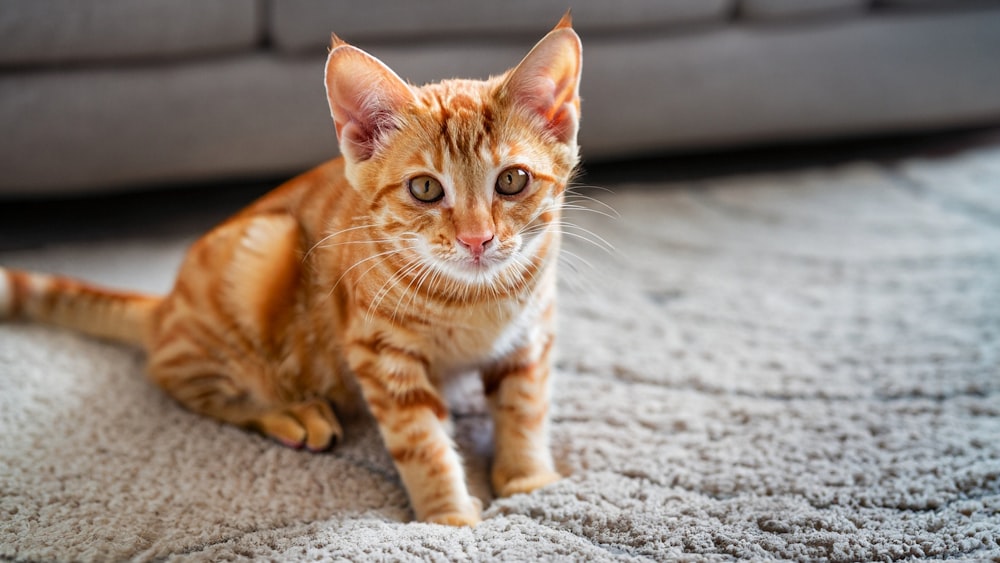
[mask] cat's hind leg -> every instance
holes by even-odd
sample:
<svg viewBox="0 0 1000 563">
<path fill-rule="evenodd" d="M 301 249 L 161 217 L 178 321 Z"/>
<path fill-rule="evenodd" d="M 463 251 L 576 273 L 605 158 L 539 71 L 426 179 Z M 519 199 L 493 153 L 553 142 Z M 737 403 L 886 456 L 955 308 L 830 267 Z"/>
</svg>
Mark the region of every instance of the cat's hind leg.
<svg viewBox="0 0 1000 563">
<path fill-rule="evenodd" d="M 311 451 L 325 451 L 342 439 L 343 429 L 327 400 L 323 398 L 307 399 L 295 402 L 278 399 L 253 385 L 255 379 L 245 374 L 237 379 L 221 374 L 221 370 L 197 370 L 195 366 L 178 366 L 171 370 L 155 363 L 149 369 L 154 382 L 189 410 L 238 426 L 254 429 L 286 446 L 298 449 L 303 447 Z"/>
<path fill-rule="evenodd" d="M 320 396 L 323 386 L 301 376 L 294 336 L 296 323 L 304 308 L 297 299 L 302 290 L 301 229 L 294 217 L 278 212 L 268 214 L 236 217 L 210 232 L 193 246 L 184 261 L 174 289 L 156 308 L 149 341 L 149 371 L 153 381 L 188 409 L 239 426 L 253 428 L 293 448 L 303 447 L 316 451 L 328 449 L 343 431 L 327 401 Z"/>
<path fill-rule="evenodd" d="M 334 447 L 342 438 L 344 431 L 328 403 L 321 399 L 314 399 L 262 414 L 254 419 L 249 425 L 266 435 L 289 447 L 296 448 L 304 447 L 310 451 L 319 452 Z"/>
</svg>

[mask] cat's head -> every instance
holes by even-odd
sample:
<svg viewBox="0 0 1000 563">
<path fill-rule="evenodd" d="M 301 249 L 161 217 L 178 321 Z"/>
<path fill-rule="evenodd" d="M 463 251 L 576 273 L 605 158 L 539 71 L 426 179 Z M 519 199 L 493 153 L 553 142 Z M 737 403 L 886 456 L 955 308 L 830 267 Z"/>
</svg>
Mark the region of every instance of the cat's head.
<svg viewBox="0 0 1000 563">
<path fill-rule="evenodd" d="M 449 80 L 420 87 L 410 86 L 378 59 L 335 38 L 326 67 L 326 89 L 349 181 L 370 205 L 370 217 L 378 226 L 379 235 L 398 239 L 397 245 L 422 256 L 430 268 L 450 278 L 473 283 L 488 282 L 505 270 L 526 268 L 558 243 L 559 210 L 565 188 L 578 162 L 577 147 L 581 45 L 566 16 L 514 69 L 488 80 Z"/>
</svg>

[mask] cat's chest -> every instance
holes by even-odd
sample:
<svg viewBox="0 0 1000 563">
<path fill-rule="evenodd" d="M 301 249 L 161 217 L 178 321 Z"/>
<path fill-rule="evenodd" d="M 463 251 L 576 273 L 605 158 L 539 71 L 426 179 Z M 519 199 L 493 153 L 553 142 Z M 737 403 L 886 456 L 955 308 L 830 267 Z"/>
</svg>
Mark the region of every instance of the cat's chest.
<svg viewBox="0 0 1000 563">
<path fill-rule="evenodd" d="M 459 307 L 437 316 L 420 331 L 435 371 L 445 374 L 480 368 L 509 354 L 530 340 L 538 329 L 541 305 L 534 298 L 520 301 L 514 300 L 487 303 L 471 306 Z"/>
</svg>

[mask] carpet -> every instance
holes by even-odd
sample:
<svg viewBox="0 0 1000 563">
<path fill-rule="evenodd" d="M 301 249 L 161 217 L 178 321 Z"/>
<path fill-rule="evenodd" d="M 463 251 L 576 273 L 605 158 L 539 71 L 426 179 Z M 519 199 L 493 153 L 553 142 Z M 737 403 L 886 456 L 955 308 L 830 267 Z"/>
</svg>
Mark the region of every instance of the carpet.
<svg viewBox="0 0 1000 563">
<path fill-rule="evenodd" d="M 343 444 L 327 455 L 289 450 L 255 435 L 187 413 L 144 380 L 140 352 L 44 327 L 0 324 L 0 558 L 16 560 L 511 560 L 618 561 L 768 559 L 852 561 L 924 558 L 1000 560 L 1000 147 L 986 147 L 945 156 L 738 176 L 668 184 L 616 185 L 613 193 L 585 192 L 600 200 L 581 202 L 597 212 L 613 206 L 620 218 L 580 210 L 570 220 L 604 239 L 568 237 L 552 423 L 554 454 L 566 480 L 530 494 L 487 502 L 484 522 L 472 530 L 413 523 L 405 493 L 371 423 L 349 427 Z M 68 272 L 107 283 L 156 291 L 166 290 L 188 239 L 107 242 L 1 254 L 2 265 Z M 484 496 L 491 427 L 480 400 L 471 400 L 456 410 L 456 439 L 466 454 L 473 490 Z"/>
</svg>

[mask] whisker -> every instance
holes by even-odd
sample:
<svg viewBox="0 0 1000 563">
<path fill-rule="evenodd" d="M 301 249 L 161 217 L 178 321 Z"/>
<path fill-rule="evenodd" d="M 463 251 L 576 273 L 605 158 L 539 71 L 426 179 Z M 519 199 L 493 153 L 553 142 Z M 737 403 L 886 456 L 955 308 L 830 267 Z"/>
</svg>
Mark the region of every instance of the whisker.
<svg viewBox="0 0 1000 563">
<path fill-rule="evenodd" d="M 374 310 L 377 310 L 379 304 L 386 294 L 390 292 L 393 287 L 400 276 L 405 276 L 405 271 L 418 260 L 414 258 L 409 261 L 390 275 L 385 280 L 375 293 L 368 307 L 367 316 L 369 320 Z"/>
<path fill-rule="evenodd" d="M 601 249 L 610 254 L 616 253 L 616 248 L 607 240 L 586 228 L 574 223 L 563 220 L 558 221 L 554 221 L 549 224 L 557 227 L 562 234 L 576 238 L 587 242 Z"/>
<path fill-rule="evenodd" d="M 589 211 L 605 215 L 616 220 L 621 218 L 620 213 L 610 205 L 599 199 L 581 194 L 575 193 L 567 196 L 563 200 L 565 204 L 576 205 L 575 209 Z M 604 210 L 600 210 L 580 205 L 580 202 L 586 202 L 595 204 Z M 564 205 L 564 209 L 568 208 Z"/>
<path fill-rule="evenodd" d="M 409 297 L 406 301 L 404 311 L 410 307 L 414 303 L 422 285 L 424 279 L 435 269 L 431 266 L 425 264 L 425 269 L 418 275 L 413 278 L 408 285 L 404 293 L 409 293 Z M 394 320 L 400 307 L 403 303 L 402 299 L 396 305 L 393 311 L 393 318 Z"/>
<path fill-rule="evenodd" d="M 367 229 L 376 228 L 377 224 L 369 224 L 367 225 L 361 225 L 348 228 L 329 234 L 318 241 L 307 251 L 303 257 L 303 261 L 318 247 L 330 239 L 345 233 L 361 229 Z"/>
<path fill-rule="evenodd" d="M 563 211 L 576 212 L 585 212 L 597 214 L 612 220 L 620 220 L 621 216 L 612 208 L 610 212 L 578 204 L 574 202 L 564 202 L 561 208 Z"/>
<path fill-rule="evenodd" d="M 563 220 L 558 223 L 560 227 L 573 229 L 577 231 L 592 237 L 607 248 L 613 251 L 617 248 L 613 244 L 603 237 L 590 229 L 579 224 L 572 222 Z"/>
<path fill-rule="evenodd" d="M 391 237 L 393 238 L 377 239 L 369 239 L 353 241 L 345 241 L 323 245 L 322 248 L 333 248 L 338 246 L 356 244 L 373 244 L 395 242 L 401 240 L 410 240 L 410 237 Z"/>
<path fill-rule="evenodd" d="M 376 263 L 357 278 L 362 278 L 386 260 L 388 260 L 391 255 L 416 248 L 416 246 L 410 246 L 395 248 L 366 257 L 358 261 L 349 268 L 345 270 L 333 285 L 329 291 L 328 296 L 332 294 L 347 275 L 354 269 L 367 262 L 380 258 L 384 258 Z"/>
<path fill-rule="evenodd" d="M 404 297 L 405 297 L 407 293 L 410 293 L 407 307 L 415 300 L 415 291 L 411 292 L 414 282 L 425 274 L 431 268 L 422 259 L 416 262 L 415 268 L 411 268 L 409 272 L 416 271 L 417 273 L 410 281 L 403 293 Z M 391 324 L 395 324 L 395 320 L 399 311 L 400 306 L 404 300 L 401 298 L 394 307 L 390 320 Z"/>
<path fill-rule="evenodd" d="M 570 193 L 579 194 L 579 190 L 583 189 L 590 190 L 596 190 L 605 192 L 609 194 L 615 194 L 616 192 L 609 188 L 602 186 L 587 184 L 573 183 L 565 189 L 566 193 Z"/>
<path fill-rule="evenodd" d="M 423 261 L 421 257 L 417 256 L 408 262 L 396 272 L 385 282 L 372 302 L 369 306 L 368 315 L 368 321 L 379 308 L 383 301 L 400 282 L 414 271 L 423 267 Z M 390 321 L 394 324 L 398 306 L 398 301 Z"/>
<path fill-rule="evenodd" d="M 575 259 L 585 265 L 592 270 L 596 270 L 593 264 L 574 252 L 563 249 L 560 252 L 560 258 L 565 257 L 569 258 L 570 257 Z M 575 267 L 571 263 L 567 261 L 566 264 L 573 270 L 578 272 Z"/>
</svg>

